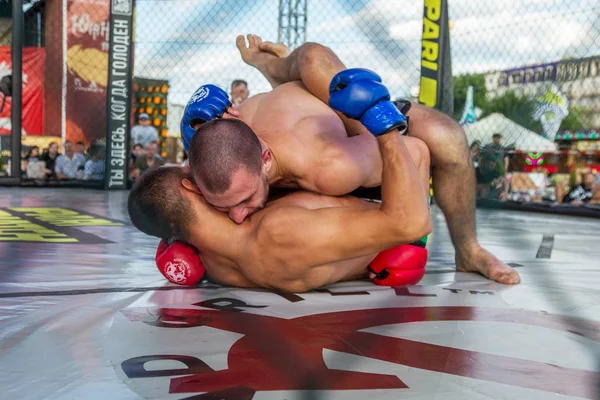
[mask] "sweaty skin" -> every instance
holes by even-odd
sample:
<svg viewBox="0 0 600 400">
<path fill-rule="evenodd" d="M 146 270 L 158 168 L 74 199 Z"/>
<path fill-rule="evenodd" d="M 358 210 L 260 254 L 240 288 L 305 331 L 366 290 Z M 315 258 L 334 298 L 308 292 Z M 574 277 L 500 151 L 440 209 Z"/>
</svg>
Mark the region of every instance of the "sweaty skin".
<svg viewBox="0 0 600 400">
<path fill-rule="evenodd" d="M 293 277 L 287 272 L 286 261 L 278 265 L 271 265 L 267 260 L 280 258 L 282 254 L 271 254 L 276 247 L 266 238 L 255 244 L 263 249 L 268 249 L 260 261 L 254 262 L 253 257 L 241 257 L 237 254 L 229 257 L 207 250 L 201 251 L 201 258 L 210 279 L 222 285 L 238 287 L 262 287 L 293 292 L 302 292 L 336 282 L 368 278 L 369 273 L 367 267 L 375 257 L 377 253 L 355 258 L 318 265 L 306 270 L 304 274 L 295 273 Z M 291 207 L 300 207 L 311 210 L 333 207 L 355 207 L 360 209 L 377 208 L 377 204 L 366 202 L 350 196 L 342 197 L 330 197 L 308 192 L 299 191 L 268 203 L 265 208 L 249 217 L 244 224 L 232 227 L 234 229 L 241 229 L 249 235 L 256 236 L 255 232 L 265 216 L 274 211 L 283 211 Z M 207 244 L 196 235 L 192 243 L 199 248 L 203 248 Z M 224 224 L 231 225 L 231 221 L 223 220 Z M 261 263 L 261 267 L 256 266 Z"/>
<path fill-rule="evenodd" d="M 459 125 L 449 117 L 437 111 L 415 103 L 407 114 L 410 119 L 409 134 L 425 143 L 427 151 L 431 157 L 433 184 L 437 203 L 445 216 L 456 253 L 455 258 L 458 271 L 477 272 L 488 278 L 504 284 L 515 284 L 520 282 L 520 277 L 517 271 L 502 262 L 479 244 L 476 235 L 475 212 L 475 176 L 471 158 L 468 153 L 465 133 Z M 302 81 L 311 93 L 327 104 L 329 97 L 328 88 L 333 76 L 346 68 L 339 58 L 329 49 L 316 43 L 306 43 L 290 53 L 286 46 L 280 43 L 263 42 L 259 36 L 248 34 L 248 47 L 243 36 L 237 36 L 236 43 L 244 62 L 258 69 L 274 88 L 291 81 Z M 365 128 L 357 121 L 351 120 L 340 114 L 349 136 L 365 133 Z"/>
<path fill-rule="evenodd" d="M 383 159 L 382 198 L 381 204 L 375 204 L 347 196 L 338 198 L 305 192 L 295 193 L 269 203 L 266 207 L 250 216 L 242 224 L 237 224 L 206 202 L 197 186 L 188 179 L 183 179 L 180 195 L 185 196 L 193 207 L 197 222 L 192 224 L 187 236 L 189 243 L 198 249 L 209 276 L 220 284 L 242 287 L 262 287 L 293 292 L 302 292 L 339 281 L 359 278 L 367 275 L 367 266 L 377 253 L 400 244 L 414 241 L 431 231 L 431 222 L 425 196 L 418 174 L 404 143 L 405 139 L 395 130 L 377 138 Z"/>
<path fill-rule="evenodd" d="M 249 98 L 238 107 L 236 117 L 242 120 L 252 128 L 270 154 L 272 167 L 268 172 L 268 184 L 277 187 L 302 189 L 332 196 L 345 195 L 360 187 L 380 186 L 381 182 L 382 160 L 375 138 L 369 133 L 348 137 L 344 124 L 335 111 L 307 91 L 301 82 L 296 81 L 281 85 L 270 92 L 256 95 Z M 207 200 L 218 209 L 229 213 L 232 220 L 240 224 L 246 217 L 264 206 L 267 196 L 257 196 L 246 202 L 231 208 L 253 191 L 249 187 L 246 193 L 227 193 L 215 196 L 203 190 Z M 425 192 L 429 178 L 429 155 L 425 145 L 418 139 L 404 137 L 404 141 L 421 179 L 421 190 Z M 244 181 L 250 177 L 240 176 L 239 180 Z M 202 190 L 202 182 L 197 182 Z M 223 118 L 232 118 L 226 114 Z"/>
</svg>

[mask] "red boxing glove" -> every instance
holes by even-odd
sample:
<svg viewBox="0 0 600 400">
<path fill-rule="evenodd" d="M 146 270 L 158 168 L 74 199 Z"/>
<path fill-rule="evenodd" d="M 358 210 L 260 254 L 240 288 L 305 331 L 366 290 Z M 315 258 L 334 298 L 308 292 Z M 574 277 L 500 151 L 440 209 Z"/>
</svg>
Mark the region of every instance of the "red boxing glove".
<svg viewBox="0 0 600 400">
<path fill-rule="evenodd" d="M 156 255 L 156 264 L 158 269 L 166 279 L 176 284 L 189 286 L 193 286 L 199 283 L 202 279 L 205 273 L 205 268 L 201 260 L 197 251 L 194 247 L 182 242 L 177 241 L 168 246 L 164 240 L 160 240 Z"/>
<path fill-rule="evenodd" d="M 419 282 L 424 275 L 427 261 L 428 253 L 427 249 L 413 244 L 404 244 L 380 252 L 370 265 L 369 269 L 377 275 L 372 279 L 375 284 L 383 286 L 398 286 L 413 285 Z"/>
</svg>

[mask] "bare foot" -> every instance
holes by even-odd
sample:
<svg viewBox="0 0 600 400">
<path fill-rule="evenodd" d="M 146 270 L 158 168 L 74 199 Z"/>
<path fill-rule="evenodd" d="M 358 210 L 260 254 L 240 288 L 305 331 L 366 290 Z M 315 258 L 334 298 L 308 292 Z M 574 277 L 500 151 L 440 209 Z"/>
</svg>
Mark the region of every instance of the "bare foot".
<svg viewBox="0 0 600 400">
<path fill-rule="evenodd" d="M 276 65 L 281 63 L 283 58 L 287 57 L 290 53 L 288 48 L 283 44 L 277 44 L 270 42 L 263 42 L 261 37 L 256 35 L 249 34 L 245 37 L 241 35 L 236 38 L 236 45 L 244 62 L 258 69 L 274 87 L 286 82 L 276 75 L 278 69 Z"/>
<path fill-rule="evenodd" d="M 265 42 L 259 43 L 260 50 L 267 52 L 276 56 L 280 58 L 284 58 L 290 56 L 290 50 L 285 44 L 281 43 Z"/>
<path fill-rule="evenodd" d="M 464 251 L 459 255 L 457 252 L 456 259 L 457 271 L 466 272 L 477 272 L 489 279 L 504 284 L 518 284 L 520 281 L 519 273 L 514 269 L 508 266 L 503 263 L 491 253 L 479 246 L 475 246 L 472 250 Z"/>
</svg>

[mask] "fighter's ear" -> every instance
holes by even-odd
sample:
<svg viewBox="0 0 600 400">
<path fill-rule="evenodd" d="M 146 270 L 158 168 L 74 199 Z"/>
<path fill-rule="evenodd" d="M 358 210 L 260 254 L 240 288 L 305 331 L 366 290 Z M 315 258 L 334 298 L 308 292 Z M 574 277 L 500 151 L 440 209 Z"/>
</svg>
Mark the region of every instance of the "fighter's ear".
<svg viewBox="0 0 600 400">
<path fill-rule="evenodd" d="M 197 194 L 202 195 L 201 191 L 195 183 L 186 178 L 183 178 L 181 184 L 182 182 L 182 186 L 187 190 L 193 192 Z"/>
<path fill-rule="evenodd" d="M 271 151 L 267 147 L 263 152 L 261 156 L 261 160 L 263 165 L 262 168 L 267 171 L 270 170 L 272 163 L 272 159 L 273 159 Z"/>
</svg>

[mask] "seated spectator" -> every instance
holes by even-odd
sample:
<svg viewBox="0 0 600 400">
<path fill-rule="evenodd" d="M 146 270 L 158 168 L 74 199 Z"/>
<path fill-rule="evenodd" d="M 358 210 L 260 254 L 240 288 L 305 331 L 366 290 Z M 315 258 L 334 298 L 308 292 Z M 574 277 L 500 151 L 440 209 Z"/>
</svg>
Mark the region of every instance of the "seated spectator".
<svg viewBox="0 0 600 400">
<path fill-rule="evenodd" d="M 164 165 L 164 161 L 156 156 L 155 149 L 155 145 L 151 143 L 148 143 L 145 154 L 139 157 L 137 157 L 132 175 L 132 179 L 136 179 L 147 170 L 152 167 L 157 166 Z"/>
<path fill-rule="evenodd" d="M 76 144 L 76 146 L 75 153 L 83 156 L 85 161 L 87 162 L 90 158 L 89 153 L 88 155 L 85 151 L 85 143 L 82 141 L 78 141 Z"/>
<path fill-rule="evenodd" d="M 138 116 L 138 125 L 134 126 L 131 131 L 132 145 L 139 144 L 145 148 L 149 142 L 158 141 L 158 133 L 155 127 L 151 125 L 149 114 L 143 113 Z"/>
<path fill-rule="evenodd" d="M 85 159 L 82 154 L 75 153 L 73 141 L 67 140 L 64 145 L 65 154 L 58 156 L 56 160 L 55 167 L 56 177 L 61 180 L 72 179 L 80 179 L 84 176 L 79 172 L 85 164 Z"/>
<path fill-rule="evenodd" d="M 135 162 L 137 158 L 138 157 L 144 154 L 144 149 L 142 145 L 140 144 L 135 144 L 133 147 L 131 157 L 133 162 Z"/>
<path fill-rule="evenodd" d="M 143 148 L 141 144 L 135 144 L 132 149 L 130 156 L 129 171 L 130 176 L 131 176 L 133 172 L 135 167 L 135 163 L 138 157 L 142 156 L 143 154 Z"/>
<path fill-rule="evenodd" d="M 552 202 L 553 192 L 555 191 L 549 189 L 550 182 L 547 170 L 539 168 L 539 170 L 534 172 L 515 172 L 506 175 L 507 181 L 509 185 L 510 191 L 508 195 L 509 200 L 524 202 L 541 202 L 547 199 Z"/>
<path fill-rule="evenodd" d="M 95 144 L 95 145 L 90 146 L 89 151 L 91 157 L 85 164 L 83 176 L 83 180 L 102 180 L 104 177 L 105 163 L 104 159 L 105 149 L 102 145 Z"/>
<path fill-rule="evenodd" d="M 40 150 L 38 146 L 32 146 L 24 158 L 24 167 L 25 177 L 29 179 L 45 179 L 47 175 L 46 172 L 46 167 L 44 162 L 40 161 Z"/>
<path fill-rule="evenodd" d="M 158 143 L 158 141 L 152 141 L 151 144 L 152 144 L 154 153 L 158 159 L 163 160 L 163 158 L 160 151 L 160 147 Z"/>
<path fill-rule="evenodd" d="M 576 179 L 580 182 L 573 186 L 569 192 L 562 198 L 562 203 L 575 204 L 588 204 L 586 203 L 598 204 L 597 201 L 600 200 L 600 190 L 598 189 L 598 185 L 594 185 L 595 181 L 595 175 L 591 172 L 586 172 L 581 175 L 583 175 L 582 179 Z"/>
<path fill-rule="evenodd" d="M 57 157 L 61 155 L 58 152 L 58 144 L 55 142 L 51 142 L 47 150 L 43 152 L 39 159 L 45 163 L 45 169 L 46 175 L 48 179 L 55 179 L 56 177 L 55 168 Z"/>
</svg>

